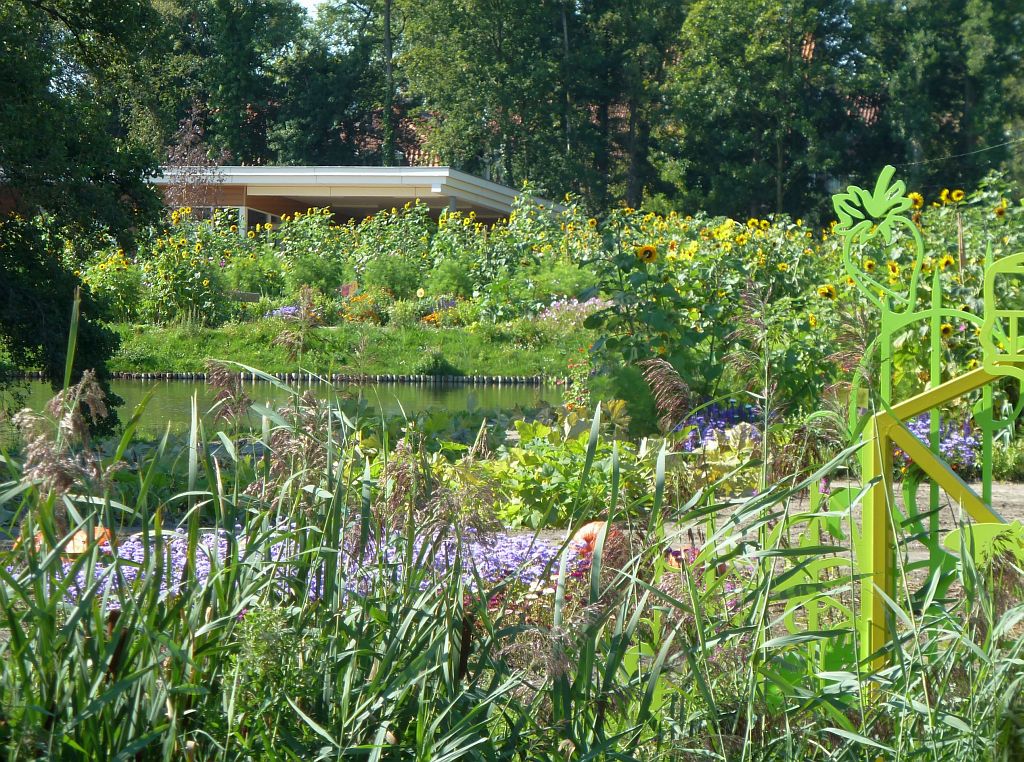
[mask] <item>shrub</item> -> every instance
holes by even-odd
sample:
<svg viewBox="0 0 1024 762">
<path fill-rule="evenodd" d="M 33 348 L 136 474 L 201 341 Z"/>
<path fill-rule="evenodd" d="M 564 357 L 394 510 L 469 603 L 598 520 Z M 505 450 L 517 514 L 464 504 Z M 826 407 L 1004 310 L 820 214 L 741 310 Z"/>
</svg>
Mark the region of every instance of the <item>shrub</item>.
<svg viewBox="0 0 1024 762">
<path fill-rule="evenodd" d="M 118 248 L 99 252 L 86 264 L 81 273 L 82 280 L 97 299 L 110 319 L 119 322 L 137 322 L 142 316 L 143 278 L 142 268 L 134 261 L 128 258 L 123 250 Z"/>
<path fill-rule="evenodd" d="M 532 277 L 533 284 L 537 294 L 563 298 L 575 297 L 581 293 L 596 286 L 598 282 L 598 278 L 595 274 L 580 267 L 576 262 L 564 258 L 544 263 Z"/>
<path fill-rule="evenodd" d="M 474 285 L 468 264 L 462 256 L 455 260 L 444 260 L 435 265 L 428 275 L 426 283 L 426 292 L 433 296 L 453 296 L 465 298 L 472 296 Z"/>
<path fill-rule="evenodd" d="M 433 348 L 426 351 L 420 359 L 413 365 L 412 373 L 420 375 L 439 376 L 448 376 L 463 375 L 462 371 L 456 367 L 446 358 L 441 350 L 437 348 Z"/>
<path fill-rule="evenodd" d="M 297 294 L 301 287 L 310 286 L 324 293 L 334 292 L 353 278 L 351 267 L 341 258 L 334 254 L 304 253 L 291 258 L 285 275 L 289 294 Z"/>
<path fill-rule="evenodd" d="M 444 327 L 464 327 L 476 324 L 480 317 L 481 312 L 479 303 L 474 300 L 458 300 L 452 305 L 439 312 L 439 326 Z"/>
<path fill-rule="evenodd" d="M 278 297 L 284 294 L 286 286 L 284 270 L 281 260 L 271 252 L 258 252 L 232 257 L 224 270 L 227 283 L 233 290 L 258 293 L 263 297 Z"/>
<path fill-rule="evenodd" d="M 1024 482 L 1024 438 L 1015 438 L 1006 443 L 998 443 L 993 449 L 993 478 L 1002 481 Z"/>
<path fill-rule="evenodd" d="M 430 303 L 424 300 L 398 300 L 391 304 L 389 310 L 389 324 L 401 328 L 406 328 L 418 325 L 420 320 L 430 309 Z"/>
<path fill-rule="evenodd" d="M 340 316 L 342 320 L 350 322 L 366 322 L 384 325 L 388 319 L 390 306 L 393 300 L 390 294 L 378 288 L 370 288 L 342 301 L 340 307 Z"/>
<path fill-rule="evenodd" d="M 214 246 L 207 245 L 220 234 L 213 228 L 202 222 L 182 222 L 175 232 L 146 241 L 139 251 L 139 259 L 142 264 L 143 282 L 147 288 L 143 308 L 149 320 L 165 323 L 173 321 L 190 322 L 206 325 L 217 325 L 225 319 L 229 311 L 223 270 L 226 263 Z"/>
<path fill-rule="evenodd" d="M 397 299 L 409 299 L 415 296 L 422 283 L 422 276 L 420 265 L 412 259 L 400 254 L 385 254 L 375 258 L 366 264 L 363 274 L 362 282 L 365 287 L 388 291 Z"/>
</svg>

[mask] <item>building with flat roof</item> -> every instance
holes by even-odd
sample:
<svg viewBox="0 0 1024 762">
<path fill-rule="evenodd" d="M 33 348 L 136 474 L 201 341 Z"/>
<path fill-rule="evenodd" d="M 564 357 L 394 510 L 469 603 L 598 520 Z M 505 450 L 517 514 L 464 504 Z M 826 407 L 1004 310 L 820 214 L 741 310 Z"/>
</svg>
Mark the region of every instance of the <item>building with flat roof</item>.
<svg viewBox="0 0 1024 762">
<path fill-rule="evenodd" d="M 165 167 L 153 183 L 163 190 L 166 199 L 185 197 L 193 208 L 237 208 L 242 227 L 250 227 L 258 223 L 275 222 L 283 215 L 311 208 L 331 208 L 339 222 L 363 218 L 379 211 L 419 200 L 438 215 L 444 210 L 475 213 L 479 221 L 491 223 L 508 216 L 519 193 L 511 188 L 447 167 L 281 166 L 222 166 L 218 167 Z M 549 202 L 537 198 L 538 203 L 555 206 Z"/>
</svg>

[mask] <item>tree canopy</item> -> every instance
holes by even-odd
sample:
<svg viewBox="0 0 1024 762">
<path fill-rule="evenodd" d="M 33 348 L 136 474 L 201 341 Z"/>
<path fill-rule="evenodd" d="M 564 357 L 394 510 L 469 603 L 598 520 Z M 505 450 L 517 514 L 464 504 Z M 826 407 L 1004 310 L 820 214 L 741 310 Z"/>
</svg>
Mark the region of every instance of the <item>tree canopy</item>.
<svg viewBox="0 0 1024 762">
<path fill-rule="evenodd" d="M 113 234 L 128 242 L 135 227 L 152 218 L 160 203 L 144 178 L 155 166 L 152 137 L 159 134 L 160 105 L 149 98 L 154 71 L 150 57 L 160 54 L 155 40 L 161 19 L 148 3 L 101 0 L 90 2 L 4 2 L 0 3 L 0 27 L 3 31 L 3 53 L 0 57 L 0 81 L 7 83 L 0 105 L 0 163 L 2 202 L 8 214 L 0 223 L 0 344 L 19 367 L 41 367 L 54 384 L 63 378 L 68 327 L 74 291 L 79 282 L 74 269 L 92 236 Z M 81 323 L 76 368 L 96 367 L 100 371 L 114 341 L 113 334 L 88 318 Z M 84 315 L 96 317 L 95 305 L 86 297 Z"/>
</svg>

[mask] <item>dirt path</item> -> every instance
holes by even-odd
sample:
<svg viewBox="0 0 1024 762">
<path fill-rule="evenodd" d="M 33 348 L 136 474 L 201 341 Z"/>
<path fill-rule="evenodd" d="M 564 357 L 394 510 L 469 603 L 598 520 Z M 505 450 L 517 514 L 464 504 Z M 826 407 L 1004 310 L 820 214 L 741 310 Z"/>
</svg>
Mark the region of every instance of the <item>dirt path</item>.
<svg viewBox="0 0 1024 762">
<path fill-rule="evenodd" d="M 992 498 L 992 508 L 1007 522 L 1019 521 L 1024 522 L 1024 483 L 993 483 Z M 940 489 L 939 525 L 942 536 L 956 528 L 961 520 L 969 521 L 970 517 Z M 667 522 L 665 526 L 667 537 L 675 538 L 673 545 L 678 547 L 689 543 L 685 533 L 679 534 L 680 530 L 685 528 L 673 522 Z M 565 529 L 543 529 L 537 534 L 540 538 L 553 543 L 561 543 L 565 538 Z M 929 503 L 929 487 L 926 483 L 919 488 L 917 496 L 917 503 L 919 510 L 926 511 Z M 927 556 L 927 550 L 917 542 L 910 547 L 910 556 L 913 561 Z M 806 510 L 807 498 L 805 496 L 792 507 L 794 511 Z M 897 484 L 896 502 L 900 509 L 904 509 L 902 493 Z M 971 488 L 980 495 L 982 487 L 980 483 L 972 483 Z M 859 525 L 860 519 L 860 507 L 854 509 L 854 519 Z M 532 530 L 518 530 L 513 534 L 534 534 Z M 847 486 L 835 482 L 834 487 Z M 727 515 L 724 511 L 720 516 L 720 520 Z M 702 529 L 703 521 L 695 529 Z"/>
</svg>

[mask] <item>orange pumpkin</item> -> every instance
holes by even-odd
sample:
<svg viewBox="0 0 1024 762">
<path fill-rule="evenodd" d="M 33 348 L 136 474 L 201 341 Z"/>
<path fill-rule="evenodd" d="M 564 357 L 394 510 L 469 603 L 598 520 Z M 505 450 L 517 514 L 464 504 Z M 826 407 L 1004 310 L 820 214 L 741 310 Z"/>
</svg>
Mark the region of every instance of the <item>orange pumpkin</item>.
<svg viewBox="0 0 1024 762">
<path fill-rule="evenodd" d="M 573 537 L 573 542 L 580 544 L 580 556 L 590 555 L 594 552 L 598 538 L 608 522 L 604 521 L 592 521 L 585 524 L 579 528 Z M 607 534 L 606 539 L 620 532 L 613 527 L 609 529 Z"/>
</svg>

